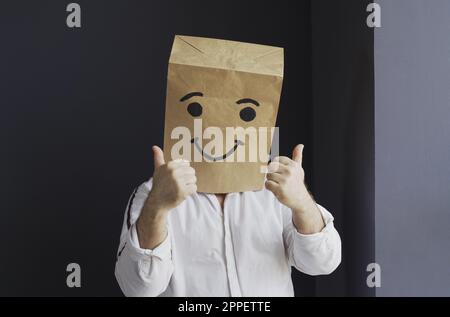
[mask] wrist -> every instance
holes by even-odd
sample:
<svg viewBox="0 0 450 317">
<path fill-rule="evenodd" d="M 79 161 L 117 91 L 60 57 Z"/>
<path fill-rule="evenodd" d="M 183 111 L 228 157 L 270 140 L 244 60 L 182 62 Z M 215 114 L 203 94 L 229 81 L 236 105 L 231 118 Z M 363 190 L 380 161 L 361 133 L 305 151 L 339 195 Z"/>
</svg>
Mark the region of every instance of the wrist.
<svg viewBox="0 0 450 317">
<path fill-rule="evenodd" d="M 308 212 L 315 203 L 315 202 L 306 188 L 303 191 L 302 189 L 300 193 L 297 197 L 297 198 L 291 207 L 292 210 L 298 213 L 302 213 L 303 214 Z"/>
<path fill-rule="evenodd" d="M 165 221 L 166 216 L 169 210 L 163 206 L 160 202 L 155 196 L 153 192 L 150 192 L 145 202 L 142 214 L 144 214 L 147 221 L 154 223 Z"/>
</svg>

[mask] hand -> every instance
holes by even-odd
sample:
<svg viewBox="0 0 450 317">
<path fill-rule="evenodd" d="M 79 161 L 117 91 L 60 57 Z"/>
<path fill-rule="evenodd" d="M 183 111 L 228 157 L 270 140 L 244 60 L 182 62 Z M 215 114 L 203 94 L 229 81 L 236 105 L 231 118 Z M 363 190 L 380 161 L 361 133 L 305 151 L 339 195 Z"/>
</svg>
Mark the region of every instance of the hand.
<svg viewBox="0 0 450 317">
<path fill-rule="evenodd" d="M 276 157 L 268 167 L 269 172 L 267 175 L 266 188 L 271 191 L 272 191 L 279 201 L 291 209 L 300 210 L 302 206 L 302 202 L 310 196 L 304 182 L 305 175 L 302 166 L 302 154 L 304 146 L 302 145 L 297 145 L 294 150 L 292 159 L 285 157 Z"/>
<path fill-rule="evenodd" d="M 309 193 L 304 182 L 304 171 L 302 167 L 302 158 L 304 145 L 298 145 L 294 148 L 292 159 L 285 157 L 278 157 L 268 166 L 269 172 L 267 175 L 266 188 L 274 193 L 274 194 L 280 202 L 292 210 L 293 222 L 298 231 L 303 234 L 313 234 L 319 232 L 324 228 L 325 224 L 317 205 L 312 197 Z"/>
<path fill-rule="evenodd" d="M 138 237 L 141 248 L 148 249 L 153 249 L 163 242 L 167 235 L 166 224 L 166 220 L 168 212 L 176 207 L 180 204 L 189 196 L 197 191 L 195 171 L 186 161 L 172 161 L 167 164 L 165 163 L 163 151 L 158 147 L 154 145 L 153 149 L 154 157 L 154 167 L 153 184 L 142 211 L 137 221 L 137 229 Z"/>
<path fill-rule="evenodd" d="M 164 212 L 172 210 L 184 201 L 189 196 L 193 194 L 197 191 L 195 171 L 186 160 L 172 161 L 167 164 L 165 164 L 163 151 L 159 147 L 155 146 L 153 148 L 155 169 L 153 177 L 153 184 L 152 189 L 147 200 L 157 209 Z"/>
</svg>

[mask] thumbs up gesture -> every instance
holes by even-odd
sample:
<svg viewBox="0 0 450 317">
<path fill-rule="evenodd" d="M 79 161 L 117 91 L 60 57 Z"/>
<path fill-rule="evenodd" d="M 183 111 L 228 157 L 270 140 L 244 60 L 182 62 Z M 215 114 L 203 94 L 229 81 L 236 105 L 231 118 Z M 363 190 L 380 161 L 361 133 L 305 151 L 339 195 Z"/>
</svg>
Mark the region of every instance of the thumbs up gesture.
<svg viewBox="0 0 450 317">
<path fill-rule="evenodd" d="M 154 165 L 153 186 L 148 198 L 155 210 L 167 212 L 181 204 L 187 197 L 193 194 L 197 191 L 195 171 L 191 166 L 189 162 L 180 160 L 165 163 L 163 151 L 159 147 L 155 146 L 152 148 L 154 157 Z"/>
<path fill-rule="evenodd" d="M 154 157 L 154 166 L 153 183 L 152 188 L 147 198 L 141 213 L 137 221 L 137 232 L 140 246 L 145 249 L 153 249 L 162 243 L 167 235 L 166 224 L 166 219 L 169 212 L 183 202 L 189 196 L 197 191 L 195 171 L 187 161 L 172 161 L 166 164 L 164 158 L 164 153 L 159 147 L 155 146 L 152 148 Z"/>
<path fill-rule="evenodd" d="M 285 157 L 276 157 L 268 167 L 267 181 L 265 185 L 267 189 L 274 193 L 278 200 L 285 205 L 293 210 L 302 210 L 303 201 L 310 198 L 308 191 L 304 183 L 304 171 L 302 167 L 302 163 L 303 145 L 297 145 L 293 151 L 292 159 Z"/>
</svg>

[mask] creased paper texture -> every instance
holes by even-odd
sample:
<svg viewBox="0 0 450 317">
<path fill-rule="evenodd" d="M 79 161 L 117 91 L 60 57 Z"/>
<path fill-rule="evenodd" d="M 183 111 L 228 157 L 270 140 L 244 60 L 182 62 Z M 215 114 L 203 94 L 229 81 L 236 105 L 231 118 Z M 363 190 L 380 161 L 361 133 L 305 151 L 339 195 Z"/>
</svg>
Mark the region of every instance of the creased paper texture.
<svg viewBox="0 0 450 317">
<path fill-rule="evenodd" d="M 198 192 L 219 193 L 240 192 L 261 190 L 264 185 L 265 174 L 260 171 L 266 166 L 272 143 L 271 129 L 275 127 L 283 80 L 284 53 L 282 48 L 230 41 L 186 36 L 176 36 L 173 45 L 168 70 L 165 122 L 164 149 L 166 160 L 185 159 L 189 161 L 196 171 Z"/>
</svg>

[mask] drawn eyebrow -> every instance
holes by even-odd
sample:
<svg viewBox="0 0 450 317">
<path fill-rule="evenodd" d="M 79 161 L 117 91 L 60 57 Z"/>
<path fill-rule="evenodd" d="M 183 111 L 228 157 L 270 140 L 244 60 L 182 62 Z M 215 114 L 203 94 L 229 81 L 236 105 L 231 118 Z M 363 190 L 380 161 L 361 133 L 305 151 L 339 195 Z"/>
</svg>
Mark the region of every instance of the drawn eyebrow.
<svg viewBox="0 0 450 317">
<path fill-rule="evenodd" d="M 203 97 L 203 93 L 199 92 L 194 92 L 190 93 L 181 98 L 180 101 L 181 102 L 187 101 L 189 99 L 197 96 L 199 97 Z"/>
<path fill-rule="evenodd" d="M 250 103 L 256 106 L 260 106 L 259 102 L 258 102 L 255 100 L 248 98 L 244 98 L 246 99 L 242 99 L 236 102 L 239 105 L 243 104 Z"/>
</svg>

